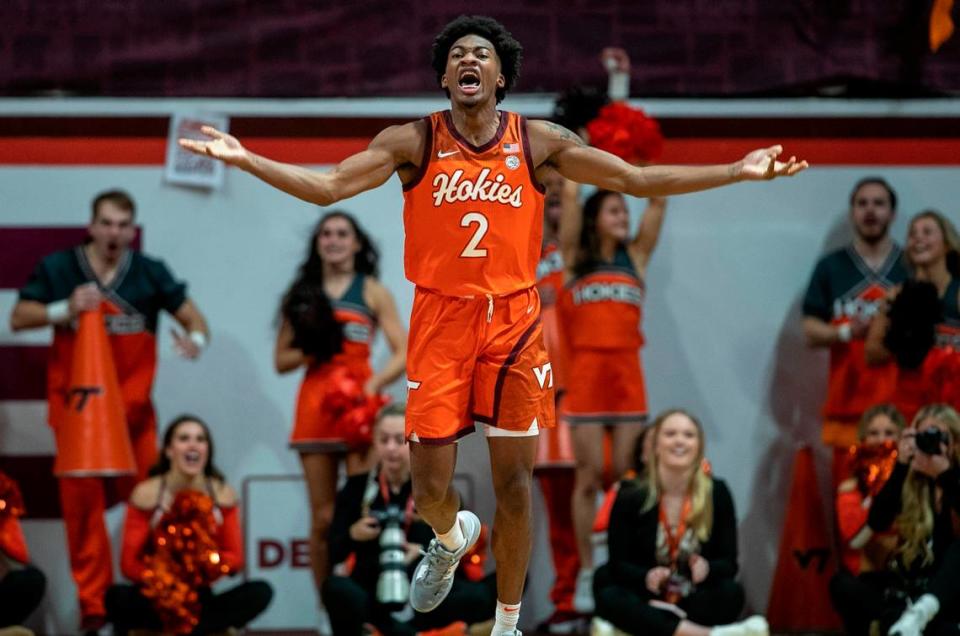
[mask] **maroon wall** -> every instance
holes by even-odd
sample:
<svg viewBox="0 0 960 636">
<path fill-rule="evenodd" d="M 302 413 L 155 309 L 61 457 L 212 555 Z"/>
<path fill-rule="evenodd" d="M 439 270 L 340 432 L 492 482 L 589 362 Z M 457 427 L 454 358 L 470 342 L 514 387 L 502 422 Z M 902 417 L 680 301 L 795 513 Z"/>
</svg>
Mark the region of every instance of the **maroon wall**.
<svg viewBox="0 0 960 636">
<path fill-rule="evenodd" d="M 0 94 L 19 95 L 61 91 L 81 94 L 127 96 L 358 96 L 415 94 L 436 90 L 427 60 L 430 41 L 443 24 L 462 12 L 489 12 L 506 24 L 527 48 L 519 91 L 558 91 L 572 84 L 599 80 L 603 73 L 596 59 L 602 46 L 619 45 L 629 50 L 634 62 L 633 95 L 670 95 L 802 93 L 833 78 L 857 78 L 853 88 L 869 93 L 891 84 L 953 92 L 960 89 L 960 35 L 931 56 L 925 47 L 930 0 L 611 0 L 602 3 L 583 0 L 516 0 L 512 3 L 482 3 L 453 0 L 359 0 L 5 0 L 0 6 Z"/>
</svg>

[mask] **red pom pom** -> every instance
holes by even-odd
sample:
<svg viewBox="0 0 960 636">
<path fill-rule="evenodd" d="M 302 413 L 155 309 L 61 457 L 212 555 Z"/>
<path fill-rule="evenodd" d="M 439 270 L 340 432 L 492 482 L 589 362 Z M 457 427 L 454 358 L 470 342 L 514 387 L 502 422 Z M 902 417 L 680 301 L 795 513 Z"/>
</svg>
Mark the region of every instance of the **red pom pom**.
<svg viewBox="0 0 960 636">
<path fill-rule="evenodd" d="M 177 634 L 189 634 L 199 622 L 201 608 L 197 590 L 209 585 L 225 572 L 219 563 L 219 554 L 216 539 L 217 525 L 213 514 L 214 504 L 208 495 L 199 491 L 185 490 L 177 493 L 168 511 L 162 516 L 155 535 L 152 553 L 146 556 L 142 592 L 153 604 L 164 624 L 165 631 Z"/>
<path fill-rule="evenodd" d="M 603 107 L 600 111 L 598 117 L 587 124 L 586 128 L 592 145 L 615 155 L 630 163 L 646 163 L 654 161 L 662 155 L 663 147 L 663 137 L 656 119 L 646 115 L 642 109 L 635 109 L 623 102 L 613 102 Z"/>
<path fill-rule="evenodd" d="M 0 515 L 11 515 L 18 518 L 24 514 L 24 509 L 22 496 L 17 483 L 11 478 L 0 470 Z"/>
<path fill-rule="evenodd" d="M 338 367 L 331 372 L 328 381 L 332 386 L 323 399 L 323 408 L 327 415 L 335 420 L 334 428 L 338 437 L 342 438 L 350 448 L 361 448 L 370 444 L 372 440 L 372 427 L 377 413 L 388 400 L 385 396 L 368 396 L 364 393 L 363 386 L 346 367 Z"/>
<path fill-rule="evenodd" d="M 856 446 L 851 449 L 852 455 L 851 468 L 862 492 L 867 495 L 874 496 L 880 491 L 895 467 L 897 455 L 897 445 L 891 441 L 886 441 L 881 444 Z"/>
</svg>

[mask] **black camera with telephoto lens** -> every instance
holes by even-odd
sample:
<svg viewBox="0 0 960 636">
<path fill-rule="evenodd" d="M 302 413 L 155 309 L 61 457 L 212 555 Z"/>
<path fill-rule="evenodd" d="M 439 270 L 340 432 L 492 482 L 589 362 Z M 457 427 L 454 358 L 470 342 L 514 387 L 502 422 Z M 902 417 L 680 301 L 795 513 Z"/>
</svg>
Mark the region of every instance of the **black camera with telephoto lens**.
<svg viewBox="0 0 960 636">
<path fill-rule="evenodd" d="M 379 539 L 381 572 L 378 579 L 376 592 L 377 600 L 382 604 L 398 607 L 402 607 L 407 601 L 409 593 L 409 581 L 406 569 L 406 537 L 403 528 L 405 517 L 404 511 L 396 505 L 388 505 L 385 511 L 371 511 L 371 515 L 375 517 L 382 528 Z"/>
<path fill-rule="evenodd" d="M 942 454 L 942 445 L 949 445 L 949 439 L 948 434 L 936 427 L 932 426 L 916 434 L 915 439 L 915 443 L 918 450 L 928 455 L 938 455 Z"/>
</svg>

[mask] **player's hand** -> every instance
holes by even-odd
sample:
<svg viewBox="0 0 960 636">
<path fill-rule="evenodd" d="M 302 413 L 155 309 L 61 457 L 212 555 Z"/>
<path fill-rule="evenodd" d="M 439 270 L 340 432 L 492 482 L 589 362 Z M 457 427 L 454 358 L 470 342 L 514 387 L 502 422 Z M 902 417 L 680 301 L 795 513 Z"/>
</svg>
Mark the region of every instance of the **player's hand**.
<svg viewBox="0 0 960 636">
<path fill-rule="evenodd" d="M 794 175 L 808 167 L 808 163 L 804 161 L 798 161 L 793 155 L 787 162 L 777 161 L 777 157 L 782 153 L 782 146 L 776 145 L 768 148 L 756 150 L 748 154 L 740 161 L 733 165 L 733 174 L 745 180 L 769 180 L 777 177 Z"/>
<path fill-rule="evenodd" d="M 368 515 L 359 519 L 350 526 L 349 533 L 350 538 L 358 542 L 363 542 L 370 541 L 378 537 L 381 530 L 378 521 L 373 517 Z"/>
<path fill-rule="evenodd" d="M 236 137 L 215 129 L 211 126 L 201 126 L 201 132 L 209 137 L 209 140 L 200 140 L 181 138 L 177 141 L 181 147 L 197 154 L 204 155 L 220 160 L 228 164 L 242 167 L 249 159 L 249 154 Z"/>
<path fill-rule="evenodd" d="M 689 565 L 691 572 L 691 579 L 694 584 L 700 584 L 708 577 L 710 569 L 709 563 L 705 558 L 698 554 L 692 554 L 689 560 Z"/>
<path fill-rule="evenodd" d="M 656 595 L 660 594 L 664 585 L 669 577 L 671 573 L 670 569 L 662 566 L 658 566 L 650 569 L 647 573 L 645 581 L 648 590 L 652 593 Z"/>
<path fill-rule="evenodd" d="M 198 358 L 201 352 L 200 346 L 185 332 L 180 332 L 175 329 L 171 329 L 171 334 L 174 341 L 174 349 L 181 357 L 192 360 Z"/>
<path fill-rule="evenodd" d="M 96 310 L 103 301 L 103 296 L 96 283 L 91 282 L 76 287 L 71 294 L 68 301 L 71 317 L 76 317 L 80 312 Z"/>
</svg>

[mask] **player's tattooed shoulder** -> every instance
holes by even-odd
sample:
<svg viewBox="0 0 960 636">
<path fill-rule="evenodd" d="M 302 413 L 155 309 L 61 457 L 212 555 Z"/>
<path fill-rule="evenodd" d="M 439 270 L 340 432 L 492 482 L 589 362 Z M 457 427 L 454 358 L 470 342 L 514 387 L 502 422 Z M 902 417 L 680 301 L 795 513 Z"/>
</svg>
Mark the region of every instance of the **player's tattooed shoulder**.
<svg viewBox="0 0 960 636">
<path fill-rule="evenodd" d="M 569 141 L 581 146 L 585 145 L 584 141 L 579 136 L 568 129 L 552 122 L 546 121 L 545 123 L 550 133 L 556 136 L 563 141 Z"/>
</svg>

